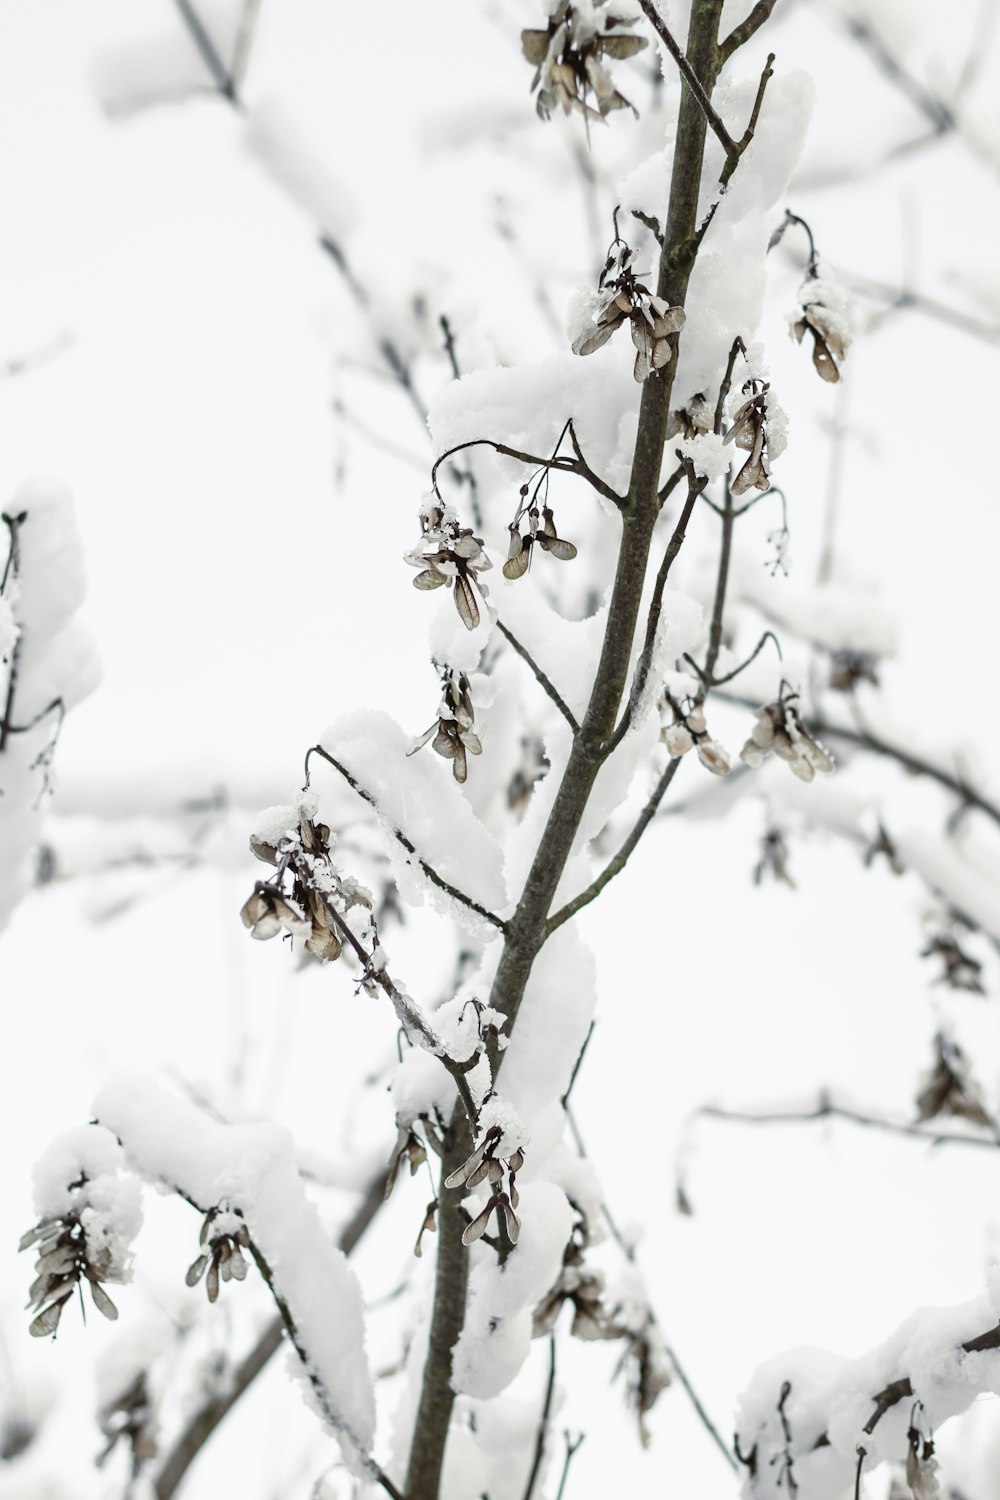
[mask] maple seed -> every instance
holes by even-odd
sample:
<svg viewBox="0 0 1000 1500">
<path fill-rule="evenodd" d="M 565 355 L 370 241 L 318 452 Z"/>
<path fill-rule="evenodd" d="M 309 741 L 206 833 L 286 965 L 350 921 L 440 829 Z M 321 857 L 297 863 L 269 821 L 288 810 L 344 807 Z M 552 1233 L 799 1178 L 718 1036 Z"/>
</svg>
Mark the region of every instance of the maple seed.
<svg viewBox="0 0 1000 1500">
<path fill-rule="evenodd" d="M 596 320 L 587 324 L 572 342 L 573 353 L 584 356 L 593 353 L 607 342 L 617 328 L 628 322 L 636 351 L 633 373 L 635 381 L 641 384 L 669 361 L 672 353 L 669 338 L 683 327 L 686 316 L 683 307 L 673 307 L 650 291 L 633 270 L 633 251 L 617 234 L 616 220 L 616 234 L 598 282 Z"/>
</svg>

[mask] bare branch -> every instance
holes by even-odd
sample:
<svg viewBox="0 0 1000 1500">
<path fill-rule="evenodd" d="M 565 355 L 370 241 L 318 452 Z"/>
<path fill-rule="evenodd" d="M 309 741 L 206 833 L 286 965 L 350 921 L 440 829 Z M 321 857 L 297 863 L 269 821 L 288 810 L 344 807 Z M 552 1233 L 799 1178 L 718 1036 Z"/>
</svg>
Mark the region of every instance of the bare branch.
<svg viewBox="0 0 1000 1500">
<path fill-rule="evenodd" d="M 188 31 L 219 92 L 236 108 L 243 108 L 237 93 L 235 81 L 222 60 L 216 47 L 197 12 L 189 0 L 174 0 Z"/>
<path fill-rule="evenodd" d="M 611 880 L 622 871 L 653 817 L 681 762 L 680 756 L 670 760 L 632 830 L 616 854 L 588 887 L 548 919 L 546 926 L 546 936 L 550 935 L 585 906 L 594 900 Z"/>
<path fill-rule="evenodd" d="M 418 852 L 415 846 L 400 829 L 388 824 L 393 836 L 403 849 L 414 857 L 423 872 L 432 883 L 451 897 L 503 932 L 506 925 L 504 921 L 453 885 L 438 873 Z M 310 747 L 305 760 L 306 787 L 309 783 L 309 762 L 312 755 L 317 754 L 335 768 L 358 795 L 372 807 L 378 811 L 377 801 L 336 758 L 318 744 Z"/>
<path fill-rule="evenodd" d="M 189 1418 L 168 1454 L 154 1482 L 156 1500 L 172 1500 L 189 1468 L 216 1429 L 281 1346 L 285 1337 L 285 1327 L 280 1315 L 276 1315 L 264 1328 L 253 1347 L 231 1374 L 224 1392 L 210 1397 Z M 382 1171 L 373 1177 L 357 1208 L 339 1236 L 338 1246 L 346 1256 L 351 1254 L 385 1200 L 386 1173 Z"/>
<path fill-rule="evenodd" d="M 697 479 L 689 460 L 683 465 L 688 476 L 688 494 L 667 546 L 655 581 L 648 613 L 643 647 L 637 662 L 627 706 L 610 740 L 602 750 L 608 755 L 621 743 L 632 722 L 637 705 L 641 699 L 652 662 L 662 608 L 663 595 L 672 565 L 686 538 L 686 529 L 696 501 L 706 486 L 707 479 Z"/>
<path fill-rule="evenodd" d="M 772 1125 L 813 1123 L 829 1119 L 840 1119 L 858 1126 L 922 1141 L 932 1147 L 944 1145 L 960 1145 L 985 1148 L 995 1151 L 1000 1147 L 996 1138 L 955 1132 L 929 1130 L 919 1125 L 895 1121 L 869 1114 L 836 1103 L 824 1092 L 813 1109 L 778 1109 L 762 1111 L 741 1111 L 712 1106 L 704 1106 L 695 1111 L 695 1118 L 706 1118 L 729 1122 L 756 1125 Z"/>
<path fill-rule="evenodd" d="M 735 28 L 719 45 L 720 60 L 724 64 L 736 50 L 743 46 L 770 17 L 777 0 L 758 0 L 745 21 Z"/>
<path fill-rule="evenodd" d="M 441 499 L 436 476 L 442 464 L 456 453 L 478 446 L 487 446 L 503 456 L 510 457 L 533 468 L 553 470 L 575 474 L 585 479 L 599 493 L 620 509 L 624 503 L 623 499 L 591 470 L 582 457 L 570 422 L 567 427 L 578 456 L 573 458 L 568 455 L 545 457 L 525 452 L 490 438 L 473 439 L 453 446 L 438 457 L 432 468 L 431 481 L 434 493 Z"/>
<path fill-rule="evenodd" d="M 721 143 L 728 158 L 735 148 L 735 144 L 724 123 L 712 104 L 709 96 L 685 54 L 657 9 L 653 0 L 640 0 L 641 8 L 674 59 L 683 78 L 702 111 L 710 127 Z"/>
<path fill-rule="evenodd" d="M 519 656 L 526 662 L 541 687 L 566 720 L 575 736 L 579 731 L 579 725 L 574 715 L 547 676 L 541 669 L 527 650 L 505 625 L 498 618 L 497 628 Z"/>
<path fill-rule="evenodd" d="M 522 1500 L 532 1500 L 544 1453 L 549 1432 L 550 1416 L 556 1376 L 556 1342 L 554 1333 L 549 1336 L 549 1371 L 544 1399 L 538 1425 L 533 1460 Z"/>
</svg>

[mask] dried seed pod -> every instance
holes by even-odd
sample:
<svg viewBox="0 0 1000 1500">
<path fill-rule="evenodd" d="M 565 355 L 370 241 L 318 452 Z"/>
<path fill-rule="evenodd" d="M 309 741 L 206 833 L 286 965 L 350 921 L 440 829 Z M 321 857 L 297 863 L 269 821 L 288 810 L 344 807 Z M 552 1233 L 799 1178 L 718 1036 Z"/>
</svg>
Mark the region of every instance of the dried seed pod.
<svg viewBox="0 0 1000 1500">
<path fill-rule="evenodd" d="M 484 1234 L 493 1211 L 498 1207 L 500 1200 L 498 1196 L 492 1196 L 488 1201 L 486 1206 L 481 1212 L 465 1229 L 462 1236 L 462 1243 L 467 1246 L 472 1244 Z"/>
</svg>

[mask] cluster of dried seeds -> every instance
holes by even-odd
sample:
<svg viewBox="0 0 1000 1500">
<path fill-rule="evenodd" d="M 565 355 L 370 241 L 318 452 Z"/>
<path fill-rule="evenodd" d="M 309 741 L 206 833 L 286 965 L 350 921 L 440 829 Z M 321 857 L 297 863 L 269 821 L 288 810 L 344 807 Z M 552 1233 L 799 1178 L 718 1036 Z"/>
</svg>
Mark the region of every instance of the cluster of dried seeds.
<svg viewBox="0 0 1000 1500">
<path fill-rule="evenodd" d="M 109 1320 L 117 1320 L 118 1310 L 104 1289 L 104 1281 L 121 1279 L 114 1273 L 111 1249 L 105 1246 L 95 1247 L 90 1243 L 79 1212 L 71 1212 L 42 1221 L 24 1235 L 19 1244 L 20 1251 L 36 1246 L 35 1279 L 30 1288 L 28 1306 L 36 1315 L 28 1328 L 31 1336 L 42 1337 L 56 1333 L 63 1309 L 84 1280 L 89 1284 L 94 1306 Z"/>
<path fill-rule="evenodd" d="M 685 755 L 693 748 L 697 748 L 699 760 L 713 774 L 722 776 L 730 774 L 732 767 L 727 750 L 709 735 L 704 711 L 700 703 L 695 703 L 686 709 L 678 702 L 668 699 L 675 719 L 661 731 L 661 738 L 671 756 L 678 757 Z"/>
<path fill-rule="evenodd" d="M 536 108 L 540 117 L 547 120 L 558 107 L 568 114 L 576 108 L 587 119 L 600 119 L 622 107 L 635 109 L 615 87 L 604 61 L 631 58 L 647 46 L 647 39 L 628 32 L 636 19 L 616 13 L 609 0 L 595 0 L 585 5 L 574 5 L 571 0 L 557 0 L 546 29 L 524 29 L 521 34 L 523 55 L 536 69 L 531 87 L 538 90 Z M 596 105 L 586 102 L 591 94 Z"/>
<path fill-rule="evenodd" d="M 420 517 L 422 534 L 419 546 L 405 554 L 405 561 L 421 570 L 412 582 L 419 590 L 432 590 L 442 587 L 452 588 L 456 609 L 467 629 L 474 630 L 481 620 L 475 593 L 477 589 L 484 602 L 488 595 L 488 589 L 478 576 L 493 566 L 484 549 L 483 539 L 475 537 L 471 528 L 461 528 L 452 510 L 434 502 L 422 508 Z"/>
<path fill-rule="evenodd" d="M 98 1467 L 102 1466 L 120 1441 L 127 1443 L 131 1453 L 133 1477 L 137 1477 L 142 1465 L 157 1457 L 156 1418 L 155 1406 L 148 1389 L 146 1372 L 141 1369 L 128 1386 L 103 1407 L 98 1414 L 99 1428 L 108 1442 L 96 1460 Z"/>
<path fill-rule="evenodd" d="M 640 281 L 633 267 L 633 252 L 617 233 L 599 277 L 595 315 L 572 342 L 573 353 L 584 356 L 593 353 L 608 341 L 617 328 L 628 322 L 636 352 L 633 372 L 635 381 L 642 383 L 671 359 L 670 337 L 683 327 L 686 315 L 682 307 L 672 307 Z"/>
<path fill-rule="evenodd" d="M 669 414 L 666 432 L 668 438 L 680 436 L 687 441 L 714 430 L 714 411 L 704 392 L 699 392 L 690 398 L 685 406 L 675 409 Z"/>
<path fill-rule="evenodd" d="M 469 678 L 464 674 L 445 668 L 441 670 L 443 691 L 436 721 L 406 750 L 408 755 L 414 754 L 430 741 L 435 752 L 452 762 L 453 777 L 460 783 L 466 782 L 468 771 L 467 754 L 479 755 L 483 748 L 474 728 L 475 716 L 470 691 Z"/>
<path fill-rule="evenodd" d="M 408 1162 L 411 1176 L 415 1175 L 427 1158 L 426 1147 L 409 1124 L 397 1122 L 397 1140 L 388 1165 L 384 1197 L 389 1199 L 404 1161 Z"/>
<path fill-rule="evenodd" d="M 515 1149 L 505 1163 L 496 1153 L 504 1134 L 497 1125 L 485 1132 L 482 1140 L 462 1165 L 445 1179 L 445 1186 L 450 1189 L 462 1187 L 468 1192 L 488 1181 L 490 1188 L 490 1196 L 484 1208 L 468 1225 L 463 1234 L 463 1243 L 468 1246 L 485 1233 L 492 1215 L 496 1213 L 498 1226 L 508 1245 L 516 1245 L 519 1236 L 520 1224 L 515 1212 L 518 1202 L 516 1175 L 523 1164 L 524 1154 L 520 1148 Z M 508 1181 L 506 1189 L 501 1186 L 506 1171 Z"/>
<path fill-rule="evenodd" d="M 940 931 L 932 936 L 920 956 L 924 958 L 935 957 L 942 959 L 944 969 L 935 982 L 944 984 L 949 988 L 982 995 L 986 993 L 982 980 L 983 964 L 963 948 L 954 932 Z"/>
<path fill-rule="evenodd" d="M 303 937 L 305 950 L 323 962 L 336 961 L 343 951 L 343 934 L 337 919 L 356 906 L 372 912 L 372 894 L 354 878 L 341 876 L 333 866 L 330 854 L 331 834 L 328 826 L 301 813 L 297 830 L 288 832 L 275 846 L 252 837 L 249 846 L 258 859 L 276 867 L 279 873 L 273 881 L 258 881 L 239 914 L 254 938 L 268 940 L 284 930 L 294 937 Z M 293 880 L 290 893 L 286 891 L 282 882 L 290 871 Z"/>
<path fill-rule="evenodd" d="M 939 1032 L 934 1038 L 935 1058 L 916 1100 L 918 1119 L 922 1121 L 943 1115 L 966 1119 L 977 1125 L 992 1129 L 993 1123 L 980 1101 L 977 1091 L 969 1078 L 964 1055 L 959 1047 Z"/>
<path fill-rule="evenodd" d="M 214 1303 L 217 1299 L 221 1282 L 233 1280 L 244 1281 L 249 1266 L 241 1250 L 250 1248 L 250 1237 L 241 1215 L 220 1205 L 209 1210 L 204 1219 L 199 1237 L 202 1251 L 188 1269 L 184 1280 L 189 1287 L 194 1287 L 206 1272 L 206 1290 L 209 1302 Z"/>
<path fill-rule="evenodd" d="M 574 544 L 558 536 L 551 507 L 544 505 L 540 513 L 537 503 L 529 503 L 529 485 L 521 485 L 518 509 L 509 527 L 510 539 L 508 558 L 501 569 L 508 580 L 513 581 L 525 575 L 530 566 L 531 558 L 536 547 L 556 559 L 567 561 L 576 558 L 577 550 Z M 522 525 L 526 525 L 526 532 L 521 532 Z"/>
<path fill-rule="evenodd" d="M 778 699 L 769 704 L 755 710 L 756 723 L 741 751 L 741 759 L 752 768 L 759 767 L 772 752 L 786 762 L 797 777 L 806 782 L 812 781 L 816 773 L 831 774 L 836 767 L 831 753 L 803 727 L 795 705 L 796 694 L 782 692 Z"/>
<path fill-rule="evenodd" d="M 818 266 L 814 263 L 799 291 L 800 312 L 791 324 L 792 334 L 800 344 L 808 331 L 813 341 L 812 358 L 815 369 L 826 382 L 837 383 L 841 378 L 841 368 L 852 341 L 852 336 L 846 310 L 846 302 L 841 289 L 818 271 Z"/>
<path fill-rule="evenodd" d="M 866 682 L 876 687 L 880 686 L 878 674 L 879 659 L 874 653 L 844 649 L 831 653 L 829 685 L 832 689 L 839 692 L 852 692 L 860 682 Z"/>
<path fill-rule="evenodd" d="M 738 409 L 725 438 L 727 444 L 731 442 L 739 449 L 748 452 L 749 456 L 732 483 L 732 494 L 739 497 L 752 487 L 765 492 L 770 486 L 770 461 L 768 421 L 770 414 L 767 382 L 751 379 L 743 386 L 743 393 L 749 396 Z"/>
</svg>

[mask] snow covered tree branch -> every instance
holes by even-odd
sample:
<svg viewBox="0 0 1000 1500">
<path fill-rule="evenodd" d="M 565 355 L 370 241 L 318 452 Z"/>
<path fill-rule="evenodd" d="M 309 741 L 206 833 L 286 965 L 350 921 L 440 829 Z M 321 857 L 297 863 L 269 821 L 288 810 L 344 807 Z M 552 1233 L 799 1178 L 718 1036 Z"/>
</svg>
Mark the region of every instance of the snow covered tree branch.
<svg viewBox="0 0 1000 1500">
<path fill-rule="evenodd" d="M 179 195 L 247 194 L 233 224 L 256 226 L 220 253 L 206 234 L 197 279 L 232 314 L 230 379 L 267 314 L 309 372 L 293 321 L 323 348 L 310 373 L 289 382 L 290 404 L 239 429 L 261 474 L 211 430 L 175 491 L 184 542 L 167 607 L 177 676 L 210 681 L 211 612 L 233 635 L 221 680 L 234 716 L 245 669 L 247 721 L 221 742 L 261 773 L 212 795 L 209 815 L 191 791 L 229 783 L 172 765 L 145 774 L 144 710 L 129 703 L 128 773 L 107 734 L 61 823 L 38 824 L 54 737 L 66 708 L 89 686 L 92 658 L 78 636 L 79 562 L 67 499 L 32 481 L 3 512 L 0 921 L 30 883 L 29 850 L 46 849 L 39 903 L 83 901 L 108 944 L 148 921 L 125 1025 L 91 1005 L 102 1072 L 120 1050 L 129 1073 L 98 1088 L 92 1123 L 58 1138 L 37 1173 L 30 1332 L 59 1338 L 61 1359 L 75 1356 L 74 1296 L 115 1324 L 96 1401 L 106 1488 L 163 1500 L 225 1483 L 397 1500 L 559 1500 L 650 1481 L 639 1450 L 655 1440 L 672 1399 L 697 1456 L 685 1482 L 712 1499 L 861 1500 L 867 1474 L 896 1465 L 916 1500 L 934 1500 L 940 1427 L 993 1389 L 998 1348 L 996 1274 L 976 1300 L 917 1315 L 862 1359 L 798 1351 L 775 1356 L 745 1386 L 731 1448 L 731 1411 L 744 1369 L 783 1342 L 752 1277 L 772 1263 L 811 1267 L 802 1248 L 813 1157 L 768 1175 L 755 1149 L 801 1153 L 800 1134 L 763 1126 L 839 1122 L 913 1155 L 913 1141 L 988 1164 L 1000 1138 L 995 1056 L 988 1036 L 1000 941 L 998 806 L 988 772 L 961 744 L 956 681 L 968 664 L 927 668 L 919 734 L 889 720 L 882 680 L 896 651 L 896 627 L 843 555 L 901 554 L 925 542 L 916 502 L 889 527 L 887 484 L 861 524 L 840 481 L 845 445 L 860 469 L 891 404 L 868 374 L 876 319 L 858 330 L 832 266 L 862 217 L 826 213 L 795 174 L 814 89 L 813 22 L 771 0 L 522 0 L 519 31 L 509 16 L 391 8 L 375 42 L 354 16 L 321 24 L 345 52 L 362 36 L 357 79 L 252 0 L 174 0 L 170 32 L 107 50 L 93 70 L 133 170 L 152 152 L 189 151 Z M 250 1432 L 279 1389 L 265 1373 L 282 1347 L 310 1411 L 275 1439 L 274 1477 L 227 1470 L 225 1431 Z M 845 10 L 844 26 L 930 119 L 928 100 L 948 110 L 942 138 L 976 131 L 959 105 L 967 84 L 924 82 L 904 46 Z M 497 95 L 442 102 L 448 71 L 496 67 Z M 321 76 L 318 136 L 271 90 Z M 634 1456 L 605 1409 L 604 1377 L 620 1379 L 639 1435 Z M 213 554 L 200 466 L 235 509 Z M 178 1056 L 160 1059 L 132 1026 L 184 1029 Z M 926 636 L 952 626 L 941 590 L 918 591 Z M 40 1452 L 55 1418 L 22 1420 L 9 1444 Z M 335 514 L 304 500 L 316 471 L 334 470 Z M 302 411 L 334 414 L 313 449 L 293 435 Z M 881 1079 L 878 1049 L 898 1049 L 904 1101 Z M 721 1229 L 692 1225 L 716 1172 Z M 826 506 L 809 504 L 825 459 L 818 430 L 832 434 Z M 218 681 L 187 726 L 208 743 Z M 815 580 L 788 574 L 820 532 Z M 183 1202 L 202 1222 L 198 1245 L 180 1240 Z M 823 1072 L 799 1076 L 795 1048 L 814 1046 Z M 356 162 L 386 149 L 385 189 Z M 442 158 L 457 149 L 466 175 L 459 193 Z M 371 49 L 397 59 L 376 88 Z M 677 1156 L 676 1224 L 663 1185 Z M 899 997 L 925 974 L 926 1006 Z"/>
</svg>

